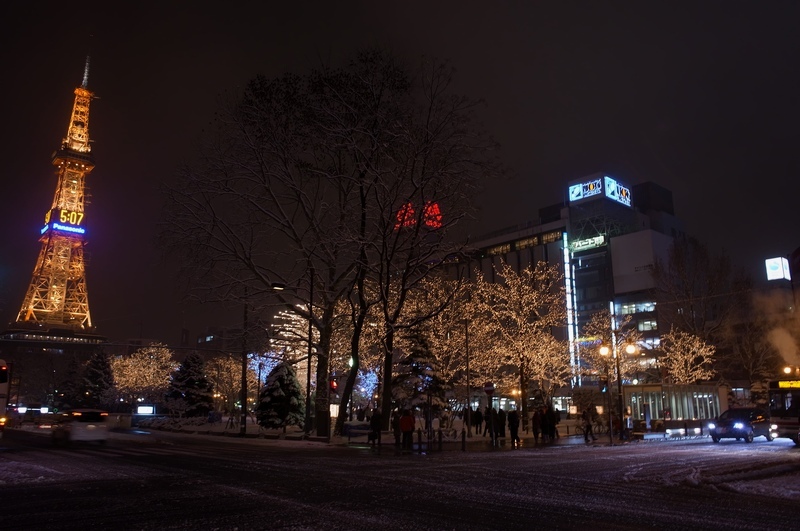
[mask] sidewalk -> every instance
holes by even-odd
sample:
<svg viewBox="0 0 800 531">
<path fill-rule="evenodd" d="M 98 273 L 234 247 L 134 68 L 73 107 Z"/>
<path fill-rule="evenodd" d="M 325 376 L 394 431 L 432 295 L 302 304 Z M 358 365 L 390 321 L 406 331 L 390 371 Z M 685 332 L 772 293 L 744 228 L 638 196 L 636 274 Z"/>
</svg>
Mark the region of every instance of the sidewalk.
<svg viewBox="0 0 800 531">
<path fill-rule="evenodd" d="M 244 431 L 244 437 L 271 440 L 299 441 L 303 440 L 325 444 L 369 446 L 365 430 L 356 430 L 353 435 L 343 435 L 326 437 L 306 436 L 302 430 L 293 426 L 284 430 L 266 430 L 249 418 Z M 185 420 L 179 423 L 174 419 L 163 418 L 147 424 L 146 429 L 179 433 L 216 436 L 242 437 L 242 431 L 238 423 L 227 420 L 210 424 L 198 419 L 197 425 L 187 424 Z M 464 447 L 469 450 L 484 449 L 491 449 L 489 436 L 473 432 L 471 437 L 465 435 L 462 440 L 463 427 L 459 422 L 451 428 L 442 432 L 441 450 L 460 450 Z M 560 436 L 552 443 L 535 443 L 532 433 L 520 432 L 521 448 L 578 445 L 586 445 L 582 434 L 575 434 L 575 422 L 563 421 L 559 425 Z M 612 442 L 607 434 L 598 434 L 596 440 L 591 443 L 592 446 L 605 446 L 657 441 L 664 441 L 702 438 L 708 436 L 676 437 L 667 437 L 664 432 L 636 433 L 630 440 L 620 441 L 615 436 Z M 383 431 L 381 437 L 382 445 L 394 445 L 394 437 L 392 431 Z M 508 430 L 505 437 L 499 437 L 497 448 L 511 449 Z M 438 449 L 439 445 L 438 432 L 434 432 L 434 437 L 430 444 L 431 448 Z M 426 433 L 422 431 L 422 447 L 429 447 Z M 417 447 L 419 440 L 419 432 L 415 432 L 413 444 Z"/>
</svg>

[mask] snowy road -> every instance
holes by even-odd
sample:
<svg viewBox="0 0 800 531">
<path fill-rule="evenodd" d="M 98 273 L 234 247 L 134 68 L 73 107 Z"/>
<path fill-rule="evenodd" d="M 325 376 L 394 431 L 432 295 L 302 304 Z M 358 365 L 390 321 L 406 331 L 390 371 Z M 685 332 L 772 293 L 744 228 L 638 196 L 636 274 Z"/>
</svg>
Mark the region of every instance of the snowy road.
<svg viewBox="0 0 800 531">
<path fill-rule="evenodd" d="M 7 437 L 0 441 L 0 499 L 5 500 L 0 517 L 1 529 L 324 529 L 328 530 L 421 529 L 675 529 L 797 529 L 797 509 L 800 498 L 800 451 L 788 439 L 748 444 L 732 441 L 714 444 L 707 440 L 634 444 L 610 447 L 577 445 L 478 452 L 453 451 L 426 455 L 396 455 L 388 446 L 379 454 L 364 448 L 335 447 L 299 441 L 287 442 L 162 434 L 114 437 L 107 447 L 85 445 L 64 449 L 51 447 L 45 437 Z"/>
</svg>

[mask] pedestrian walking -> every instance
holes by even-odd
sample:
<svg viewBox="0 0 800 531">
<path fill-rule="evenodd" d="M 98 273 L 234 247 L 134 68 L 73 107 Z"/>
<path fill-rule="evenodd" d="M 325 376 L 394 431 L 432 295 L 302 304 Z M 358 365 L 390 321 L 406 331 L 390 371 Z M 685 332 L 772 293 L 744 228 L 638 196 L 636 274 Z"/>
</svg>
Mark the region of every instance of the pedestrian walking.
<svg viewBox="0 0 800 531">
<path fill-rule="evenodd" d="M 497 426 L 497 438 L 505 438 L 506 433 L 506 412 L 501 407 L 497 414 L 498 421 Z"/>
<path fill-rule="evenodd" d="M 539 410 L 540 414 L 541 427 L 542 441 L 545 444 L 551 442 L 550 437 L 550 426 L 549 424 L 552 419 L 551 417 L 547 415 L 547 409 L 545 406 L 541 406 Z"/>
<path fill-rule="evenodd" d="M 392 413 L 391 423 L 396 447 L 399 448 L 401 447 L 401 433 L 400 424 L 401 412 L 399 409 L 395 409 Z"/>
<path fill-rule="evenodd" d="M 550 442 L 555 442 L 557 431 L 557 424 L 558 420 L 554 409 L 551 403 L 548 403 L 545 414 L 547 418 L 548 433 L 548 437 Z"/>
<path fill-rule="evenodd" d="M 583 427 L 585 443 L 589 443 L 590 437 L 594 441 L 598 440 L 593 432 L 593 420 L 591 411 L 588 406 L 583 412 L 581 417 L 582 427 Z"/>
<path fill-rule="evenodd" d="M 539 444 L 539 438 L 541 430 L 541 416 L 540 412 L 538 408 L 534 408 L 533 413 L 531 419 L 531 430 L 533 434 L 534 438 L 534 444 L 537 445 Z"/>
<path fill-rule="evenodd" d="M 519 434 L 520 417 L 516 409 L 512 409 L 507 415 L 507 421 L 511 439 L 511 445 L 512 449 L 520 447 L 519 446 L 520 439 Z"/>
<path fill-rule="evenodd" d="M 381 419 L 380 412 L 378 408 L 374 408 L 371 414 L 369 426 L 370 430 L 368 437 L 373 447 L 380 443 L 381 427 Z"/>
<path fill-rule="evenodd" d="M 499 432 L 498 425 L 499 427 L 498 412 L 496 408 L 491 408 L 487 422 L 489 434 L 491 441 L 492 446 L 498 445 L 498 438 L 497 436 Z"/>
<path fill-rule="evenodd" d="M 402 450 L 410 452 L 413 446 L 413 434 L 416 421 L 414 417 L 409 409 L 405 409 L 400 419 L 400 429 L 402 433 Z"/>
<path fill-rule="evenodd" d="M 485 423 L 484 427 L 483 436 L 486 436 L 487 432 L 489 432 L 493 429 L 492 424 L 492 413 L 494 409 L 487 406 L 484 412 L 484 423 Z M 494 438 L 494 434 L 490 433 L 490 437 Z M 496 417 L 496 410 L 495 415 Z"/>
<path fill-rule="evenodd" d="M 483 422 L 483 415 L 479 407 L 475 409 L 473 416 L 473 421 L 475 428 L 475 433 L 477 434 L 481 433 L 481 430 Z"/>
</svg>

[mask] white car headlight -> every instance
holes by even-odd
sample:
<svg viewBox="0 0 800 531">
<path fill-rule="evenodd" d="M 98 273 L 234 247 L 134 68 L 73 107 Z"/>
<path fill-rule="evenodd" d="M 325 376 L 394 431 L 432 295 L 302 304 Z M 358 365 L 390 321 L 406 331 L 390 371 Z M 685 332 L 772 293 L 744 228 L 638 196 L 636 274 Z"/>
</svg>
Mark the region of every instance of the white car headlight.
<svg viewBox="0 0 800 531">
<path fill-rule="evenodd" d="M 716 427 L 714 423 L 712 422 L 713 423 L 709 423 L 708 426 L 709 429 L 715 429 Z"/>
</svg>

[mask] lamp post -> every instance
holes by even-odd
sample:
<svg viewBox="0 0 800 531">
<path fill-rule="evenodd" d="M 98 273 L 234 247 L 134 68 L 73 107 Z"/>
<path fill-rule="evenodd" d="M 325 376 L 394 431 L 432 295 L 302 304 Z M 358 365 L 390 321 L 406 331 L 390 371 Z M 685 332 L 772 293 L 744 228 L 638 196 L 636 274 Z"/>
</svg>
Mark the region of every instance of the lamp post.
<svg viewBox="0 0 800 531">
<path fill-rule="evenodd" d="M 465 346 L 466 362 L 467 384 L 467 411 L 466 416 L 467 432 L 467 436 L 471 438 L 472 437 L 471 426 L 471 383 L 469 345 L 469 321 L 464 318 L 465 334 Z"/>
<path fill-rule="evenodd" d="M 619 366 L 619 358 L 618 355 L 615 359 L 618 387 L 618 399 L 620 411 L 620 439 L 622 439 L 626 429 L 624 424 L 625 420 L 625 413 L 623 395 L 621 374 Z M 636 352 L 636 345 L 628 343 L 624 350 L 629 357 Z"/>
<path fill-rule="evenodd" d="M 241 397 L 240 395 L 241 407 L 240 436 L 243 437 L 246 435 L 247 407 L 247 380 L 248 358 L 247 346 L 248 324 L 248 310 L 247 295 L 245 291 L 245 300 L 243 312 L 242 348 L 241 359 Z"/>
<path fill-rule="evenodd" d="M 600 347 L 600 354 L 605 357 L 611 355 L 614 361 L 615 367 L 615 374 L 617 381 L 618 408 L 620 417 L 620 430 L 619 435 L 621 440 L 623 437 L 623 433 L 624 405 L 621 374 L 619 362 L 619 356 L 617 355 L 616 348 L 612 349 L 604 345 Z M 630 343 L 625 346 L 625 352 L 629 355 L 636 353 L 636 346 Z M 608 364 L 607 362 L 606 367 L 607 379 L 608 377 Z M 611 418 L 610 413 L 609 414 L 609 418 Z"/>
<path fill-rule="evenodd" d="M 606 394 L 608 398 L 606 401 L 608 405 L 609 444 L 613 444 L 613 433 L 612 410 L 609 389 L 606 389 Z M 608 346 L 602 345 L 599 350 L 600 354 L 606 359 L 609 355 L 611 351 Z M 608 386 L 609 378 L 609 363 L 607 360 L 604 364 L 605 368 L 606 382 Z"/>
<path fill-rule="evenodd" d="M 305 437 L 308 438 L 311 427 L 311 409 L 310 400 L 311 370 L 312 343 L 313 335 L 313 298 L 314 276 L 315 272 L 313 267 L 310 267 L 309 276 L 309 301 L 308 310 L 309 314 L 308 331 L 307 362 L 306 395 L 306 404 L 304 426 Z"/>
</svg>

